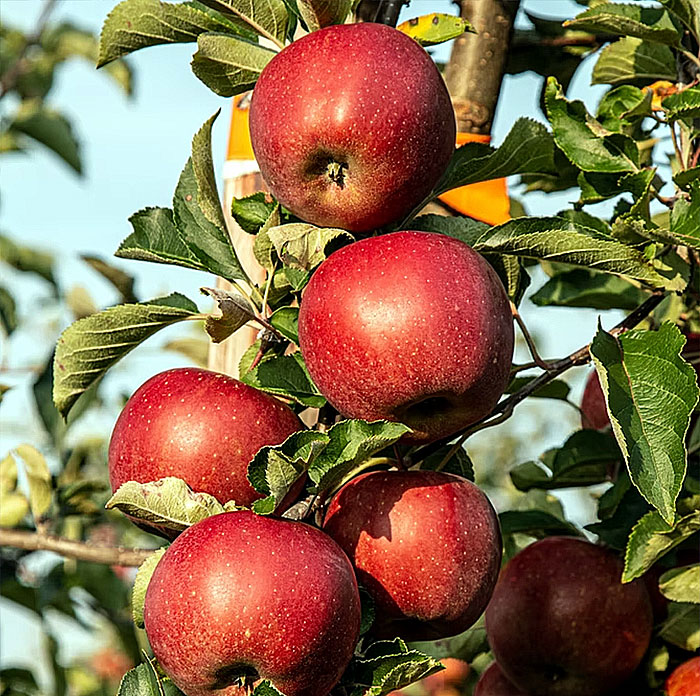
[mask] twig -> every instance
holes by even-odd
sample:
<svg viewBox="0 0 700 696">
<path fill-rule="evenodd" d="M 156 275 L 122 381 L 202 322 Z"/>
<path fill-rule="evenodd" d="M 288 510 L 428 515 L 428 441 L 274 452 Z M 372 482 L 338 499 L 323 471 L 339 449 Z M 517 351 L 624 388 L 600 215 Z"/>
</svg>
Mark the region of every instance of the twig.
<svg viewBox="0 0 700 696">
<path fill-rule="evenodd" d="M 502 422 L 512 415 L 515 406 L 536 391 L 556 378 L 571 367 L 587 363 L 590 358 L 590 343 L 563 358 L 549 364 L 549 368 L 544 372 L 529 382 L 519 390 L 497 404 L 491 413 L 470 426 L 452 435 L 419 448 L 413 452 L 411 458 L 413 462 L 421 461 L 455 439 L 459 439 L 460 445 L 472 434 L 483 429 Z M 618 335 L 636 326 L 658 306 L 665 297 L 664 293 L 660 291 L 655 293 L 608 332 L 613 335 Z"/>
<path fill-rule="evenodd" d="M 512 314 L 525 340 L 535 365 L 545 370 L 549 369 L 550 365 L 540 357 L 533 339 L 527 328 L 514 303 L 510 302 Z"/>
<path fill-rule="evenodd" d="M 669 124 L 670 133 L 675 153 L 678 161 L 678 165 L 680 170 L 684 170 L 686 169 L 685 165 L 679 145 L 677 138 L 675 127 L 675 122 Z"/>
<path fill-rule="evenodd" d="M 54 552 L 68 558 L 100 564 L 137 567 L 153 553 L 154 549 L 116 547 L 91 544 L 87 542 L 72 540 L 57 536 L 21 530 L 0 528 L 0 546 L 12 547 L 32 551 L 42 550 Z"/>
</svg>

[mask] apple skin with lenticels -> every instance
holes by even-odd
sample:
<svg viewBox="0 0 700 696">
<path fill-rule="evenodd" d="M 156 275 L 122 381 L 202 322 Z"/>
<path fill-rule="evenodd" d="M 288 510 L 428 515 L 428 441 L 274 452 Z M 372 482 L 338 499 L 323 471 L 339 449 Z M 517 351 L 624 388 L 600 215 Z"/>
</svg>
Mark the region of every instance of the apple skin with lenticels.
<svg viewBox="0 0 700 696">
<path fill-rule="evenodd" d="M 372 631 L 379 637 L 400 636 L 409 640 L 432 640 L 457 634 L 469 628 L 483 612 L 496 582 L 501 560 L 501 538 L 497 516 L 486 495 L 471 482 L 456 475 L 431 471 L 379 471 L 361 475 L 346 483 L 329 503 L 323 526 L 324 531 L 338 542 L 355 566 L 359 580 L 373 598 L 376 606 L 376 618 Z"/>
<path fill-rule="evenodd" d="M 294 432 L 303 429 L 303 424 L 291 410 L 279 400 L 223 374 L 196 368 L 178 368 L 159 373 L 143 384 L 129 399 L 115 425 L 109 447 L 109 474 L 113 492 L 127 481 L 148 482 L 171 476 L 183 479 L 194 491 L 209 493 L 223 503 L 232 500 L 243 507 L 262 497 L 247 480 L 247 466 L 260 448 L 281 443 Z"/>
<path fill-rule="evenodd" d="M 403 440 L 414 443 L 429 442 L 452 434 L 489 414 L 508 385 L 513 351 L 513 320 L 509 301 L 500 279 L 485 259 L 460 240 L 430 232 L 403 231 L 362 240 L 332 253 L 313 275 L 302 296 L 299 318 L 299 345 L 311 377 L 327 400 L 344 416 L 372 421 L 383 419 L 402 422 L 415 431 Z"/>
<path fill-rule="evenodd" d="M 500 667 L 507 678 L 524 691 L 542 696 L 599 696 L 615 692 L 637 669 L 648 647 L 652 630 L 652 606 L 643 580 L 621 583 L 623 563 L 612 551 L 575 537 L 549 537 L 533 543 L 513 557 L 502 571 L 486 612 L 486 629 L 489 643 Z"/>
<path fill-rule="evenodd" d="M 454 150 L 456 126 L 452 103 L 441 75 L 427 52 L 407 35 L 383 24 L 362 23 L 332 26 L 311 33 L 287 46 L 265 66 L 255 86 L 250 107 L 250 131 L 252 146 L 263 177 L 272 194 L 295 215 L 312 224 L 363 232 L 400 220 L 425 199 L 445 170 Z"/>
<path fill-rule="evenodd" d="M 147 588 L 144 607 L 145 629 L 155 656 L 165 672 L 187 696 L 249 696 L 252 686 L 266 679 L 287 696 L 327 696 L 350 662 L 359 635 L 361 614 L 358 586 L 349 560 L 334 541 L 311 525 L 256 515 L 247 510 L 216 515 L 202 520 L 182 533 L 160 559 Z"/>
<path fill-rule="evenodd" d="M 678 665 L 665 682 L 665 691 L 667 696 L 698 696 L 700 693 L 700 656 L 697 656 Z"/>
</svg>

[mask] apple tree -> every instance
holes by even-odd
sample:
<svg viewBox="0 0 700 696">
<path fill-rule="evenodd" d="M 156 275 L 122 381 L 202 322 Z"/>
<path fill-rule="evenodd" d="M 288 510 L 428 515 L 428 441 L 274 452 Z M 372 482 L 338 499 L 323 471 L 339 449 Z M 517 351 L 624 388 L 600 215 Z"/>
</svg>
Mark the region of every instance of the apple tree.
<svg viewBox="0 0 700 696">
<path fill-rule="evenodd" d="M 305 0 L 207 0 L 182 3 L 124 0 L 105 19 L 96 63 L 106 67 L 139 49 L 160 44 L 197 42 L 191 70 L 221 98 L 252 92 L 249 128 L 266 189 L 233 200 L 229 214 L 248 239 L 233 244 L 216 183 L 211 142 L 217 112 L 198 129 L 169 207 L 146 207 L 129 218 L 133 230 L 115 252 L 120 257 L 199 270 L 213 311 L 178 292 L 141 303 L 132 298 L 73 322 L 58 339 L 53 366 L 53 404 L 63 419 L 85 406 L 110 368 L 160 329 L 182 322 L 200 322 L 213 344 L 234 340 L 236 331 L 252 324 L 259 332 L 229 375 L 189 367 L 157 374 L 130 397 L 115 426 L 109 449 L 110 511 L 168 541 L 156 550 L 70 541 L 60 534 L 66 512 L 57 504 L 55 516 L 17 514 L 0 534 L 3 545 L 29 550 L 50 549 L 85 562 L 139 567 L 130 601 L 144 660 L 124 675 L 118 694 L 342 696 L 380 696 L 438 676 L 446 657 L 470 663 L 459 683 L 464 693 L 593 696 L 624 693 L 681 695 L 671 678 L 700 648 L 698 534 L 700 523 L 700 427 L 697 416 L 700 355 L 700 12 L 693 0 L 661 0 L 652 7 L 631 3 L 593 2 L 564 24 L 530 16 L 534 30 L 506 35 L 493 72 L 497 89 L 502 71 L 541 73 L 544 123 L 519 117 L 498 147 L 474 140 L 454 149 L 455 136 L 489 125 L 493 103 L 480 120 L 470 110 L 453 60 L 445 70 L 446 86 L 424 48 L 450 39 L 490 41 L 476 9 L 472 20 L 434 14 L 394 27 L 401 4 Z M 508 462 L 515 503 L 498 514 L 475 482 L 489 465 L 470 455 L 472 435 L 514 419 L 526 398 L 570 404 L 565 372 L 590 363 L 592 368 L 580 408 L 582 427 L 537 460 Z M 462 214 L 439 197 L 457 188 L 517 176 L 527 192 L 570 191 L 573 204 L 550 216 L 517 214 L 496 225 Z M 525 305 L 623 310 L 625 316 L 614 326 L 599 325 L 587 344 L 559 359 L 543 359 L 519 311 Z M 569 521 L 551 491 L 577 488 L 597 498 L 597 519 L 583 529 Z M 567 98 L 566 87 L 584 56 L 596 54 L 592 81 L 609 87 L 597 105 Z M 10 464 L 5 465 L 3 500 L 23 500 Z M 531 353 L 527 362 L 513 363 L 514 327 Z M 258 283 L 240 259 L 246 245 L 264 272 Z M 46 484 L 44 513 L 62 496 Z M 228 282 L 211 288 L 211 274 Z"/>
</svg>

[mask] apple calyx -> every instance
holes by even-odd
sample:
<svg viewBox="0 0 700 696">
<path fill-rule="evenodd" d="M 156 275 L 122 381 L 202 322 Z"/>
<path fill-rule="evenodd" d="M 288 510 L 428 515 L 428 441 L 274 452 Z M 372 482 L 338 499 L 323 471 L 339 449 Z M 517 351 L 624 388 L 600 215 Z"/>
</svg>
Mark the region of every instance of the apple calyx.
<svg viewBox="0 0 700 696">
<path fill-rule="evenodd" d="M 331 161 L 327 166 L 327 177 L 340 188 L 343 189 L 345 182 L 345 172 L 348 166 L 347 164 L 335 161 Z"/>
<path fill-rule="evenodd" d="M 211 689 L 220 690 L 232 686 L 243 688 L 246 693 L 252 693 L 256 683 L 260 678 L 259 672 L 253 666 L 243 663 L 234 663 L 236 664 L 226 665 L 216 670 L 214 682 Z"/>
</svg>

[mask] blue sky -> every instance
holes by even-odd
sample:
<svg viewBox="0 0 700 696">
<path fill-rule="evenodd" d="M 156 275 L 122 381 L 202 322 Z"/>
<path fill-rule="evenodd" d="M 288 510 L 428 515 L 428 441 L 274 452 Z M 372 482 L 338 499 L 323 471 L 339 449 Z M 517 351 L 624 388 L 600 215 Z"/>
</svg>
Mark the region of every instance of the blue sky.
<svg viewBox="0 0 700 696">
<path fill-rule="evenodd" d="M 83 61 L 74 60 L 61 71 L 51 98 L 52 105 L 70 118 L 83 146 L 85 177 L 76 177 L 54 154 L 38 149 L 30 154 L 2 157 L 0 229 L 19 241 L 57 253 L 59 274 L 65 288 L 77 284 L 88 287 L 99 305 L 105 306 L 118 300 L 108 285 L 76 258 L 83 252 L 109 258 L 130 229 L 127 218 L 145 206 L 169 206 L 176 182 L 189 153 L 191 137 L 215 110 L 223 109 L 214 132 L 215 162 L 220 172 L 223 165 L 230 103 L 209 91 L 188 69 L 193 45 L 178 45 L 147 49 L 129 57 L 135 72 L 135 95 L 129 100 L 108 78 Z M 536 309 L 525 301 L 522 312 L 539 338 L 543 356 L 559 357 L 583 345 L 594 334 L 599 312 L 577 310 L 574 316 L 566 309 Z M 206 306 L 197 289 L 211 280 L 198 272 L 116 259 L 114 263 L 138 278 L 137 293 L 145 299 L 178 290 Z M 539 79 L 529 74 L 506 78 L 494 125 L 493 141 L 497 145 L 519 116 L 543 119 L 538 107 Z M 119 388 L 132 389 L 152 373 L 183 363 L 178 355 L 158 353 L 144 346 L 122 363 L 117 378 Z M 528 442 L 526 406 L 516 413 L 516 427 L 523 437 L 523 459 L 563 441 L 577 419 L 557 402 L 545 402 L 553 424 L 546 442 Z M 21 614 L 9 613 L 4 605 L 3 660 L 10 662 L 32 652 L 26 648 L 38 639 L 37 629 Z M 66 19 L 96 32 L 114 3 L 110 0 L 64 0 L 59 3 L 53 19 Z M 42 6 L 38 0 L 2 0 L 2 22 L 27 30 L 33 26 Z M 10 364 L 17 367 L 39 359 L 50 343 L 45 337 L 23 334 L 7 346 Z M 523 7 L 539 15 L 568 18 L 582 9 L 571 0 L 524 0 Z M 42 294 L 16 273 L 3 282 L 14 290 L 23 310 L 41 312 Z M 525 202 L 531 214 L 551 214 L 563 208 L 574 193 L 555 196 L 530 195 Z M 591 60 L 573 81 L 568 95 L 585 99 L 590 108 L 603 90 L 589 87 Z M 23 421 L 28 405 L 20 389 L 3 402 L 3 423 Z M 401 19 L 434 11 L 455 12 L 453 3 L 414 0 Z M 90 644 L 73 632 L 71 653 Z M 13 432 L 2 433 L 3 454 L 14 441 Z M 614 312 L 603 320 L 608 327 L 618 318 Z M 57 331 L 65 317 L 55 317 L 52 331 Z M 581 372 L 572 378 L 577 390 L 581 389 Z M 446 60 L 449 47 L 440 47 L 438 55 Z M 519 23 L 527 24 L 521 13 Z"/>
</svg>

